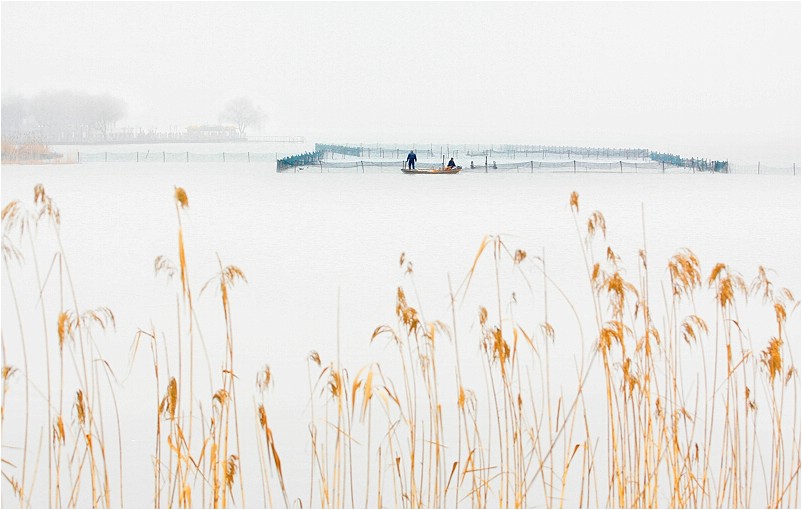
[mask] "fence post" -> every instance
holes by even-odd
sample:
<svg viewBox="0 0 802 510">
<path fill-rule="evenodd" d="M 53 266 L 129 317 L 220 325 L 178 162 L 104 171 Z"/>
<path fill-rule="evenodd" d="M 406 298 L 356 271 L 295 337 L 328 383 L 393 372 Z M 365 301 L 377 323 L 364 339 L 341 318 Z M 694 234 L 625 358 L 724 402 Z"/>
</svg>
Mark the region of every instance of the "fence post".
<svg viewBox="0 0 802 510">
<path fill-rule="evenodd" d="M 321 173 L 323 173 L 323 167 L 322 160 L 320 160 L 319 163 L 320 165 Z"/>
<path fill-rule="evenodd" d="M 108 152 L 104 152 L 104 162 L 107 162 L 107 158 Z"/>
<path fill-rule="evenodd" d="M 79 165 L 80 163 L 80 151 L 78 151 L 77 156 L 77 161 Z"/>
<path fill-rule="evenodd" d="M 760 174 L 760 162 L 758 162 L 757 173 L 759 176 Z"/>
<path fill-rule="evenodd" d="M 223 152 L 222 155 L 223 162 L 225 162 L 225 152 Z"/>
<path fill-rule="evenodd" d="M 186 155 L 186 162 L 189 162 L 189 153 L 187 150 Z"/>
<path fill-rule="evenodd" d="M 163 162 L 166 162 L 166 153 L 167 152 L 163 151 Z"/>
<path fill-rule="evenodd" d="M 362 170 L 363 174 L 365 172 L 364 167 L 364 161 L 361 161 Z"/>
<path fill-rule="evenodd" d="M 662 165 L 662 173 L 665 173 L 665 163 L 663 160 Z"/>
<path fill-rule="evenodd" d="M 250 162 L 250 152 L 248 150 L 247 154 L 249 164 Z"/>
<path fill-rule="evenodd" d="M 530 161 L 531 170 L 530 173 L 533 173 L 533 161 Z"/>
<path fill-rule="evenodd" d="M 620 165 L 620 173 L 623 173 L 623 165 L 622 161 L 619 161 Z"/>
<path fill-rule="evenodd" d="M 137 150 L 136 155 L 136 162 L 139 162 L 139 157 L 138 153 L 139 154 Z"/>
<path fill-rule="evenodd" d="M 574 173 L 576 173 L 576 160 L 573 160 L 573 165 Z"/>
</svg>

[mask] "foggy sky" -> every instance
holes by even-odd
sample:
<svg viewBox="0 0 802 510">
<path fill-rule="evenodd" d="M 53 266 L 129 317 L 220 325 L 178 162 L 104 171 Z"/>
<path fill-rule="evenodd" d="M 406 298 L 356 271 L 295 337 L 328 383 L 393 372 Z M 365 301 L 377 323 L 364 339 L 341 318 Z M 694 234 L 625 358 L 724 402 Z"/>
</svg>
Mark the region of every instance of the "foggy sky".
<svg viewBox="0 0 802 510">
<path fill-rule="evenodd" d="M 261 134 L 302 135 L 313 141 L 507 143 L 643 147 L 688 155 L 744 161 L 800 162 L 800 3 L 657 3 L 343 2 L 143 3 L 2 2 L 2 92 L 31 96 L 42 90 L 67 89 L 109 93 L 127 100 L 128 116 L 117 125 L 183 129 L 189 124 L 214 123 L 227 100 L 242 95 L 250 97 L 269 115 Z"/>
</svg>

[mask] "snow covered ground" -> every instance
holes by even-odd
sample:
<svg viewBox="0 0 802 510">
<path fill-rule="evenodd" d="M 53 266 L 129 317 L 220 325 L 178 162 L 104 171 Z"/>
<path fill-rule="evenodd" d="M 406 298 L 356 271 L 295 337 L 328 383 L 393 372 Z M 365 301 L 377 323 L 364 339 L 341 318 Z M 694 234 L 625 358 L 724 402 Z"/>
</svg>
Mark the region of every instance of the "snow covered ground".
<svg viewBox="0 0 802 510">
<path fill-rule="evenodd" d="M 274 383 L 268 394 L 273 432 L 282 457 L 290 498 L 308 498 L 310 409 L 306 358 L 316 349 L 325 364 L 339 360 L 354 375 L 363 366 L 380 359 L 392 370 L 386 341 L 369 342 L 376 326 L 395 325 L 396 288 L 403 285 L 411 304 L 422 311 L 427 321 L 441 320 L 450 325 L 449 275 L 455 289 L 464 280 L 485 235 L 500 235 L 511 250 L 524 249 L 530 258 L 544 257 L 554 285 L 548 288 L 548 321 L 555 327 L 560 366 L 555 367 L 555 386 L 575 380 L 575 360 L 590 353 L 594 323 L 586 266 L 568 197 L 578 191 L 580 228 L 595 209 L 606 218 L 607 243 L 620 257 L 630 279 L 638 281 L 638 251 L 646 245 L 654 313 L 663 313 L 668 259 L 683 247 L 698 255 L 705 280 L 716 263 L 725 262 L 751 282 L 760 264 L 771 269 L 775 284 L 800 296 L 800 177 L 783 176 L 725 175 L 467 173 L 438 177 L 372 173 L 324 173 L 276 174 L 274 163 L 166 164 L 151 165 L 90 163 L 78 165 L 2 166 L 2 204 L 17 199 L 32 207 L 34 185 L 41 182 L 60 208 L 63 245 L 80 309 L 108 306 L 116 316 L 116 331 L 95 334 L 98 348 L 121 382 L 116 391 L 122 422 L 125 506 L 151 506 L 156 394 L 149 349 L 141 347 L 129 370 L 129 351 L 137 329 L 151 330 L 169 346 L 177 338 L 176 305 L 181 282 L 154 275 L 154 259 L 161 254 L 178 263 L 175 185 L 185 188 L 190 204 L 182 219 L 189 275 L 215 381 L 199 378 L 206 404 L 218 380 L 225 346 L 220 293 L 212 284 L 200 295 L 201 287 L 219 271 L 218 261 L 242 268 L 248 283 L 234 286 L 230 294 L 234 336 L 246 505 L 263 505 L 251 402 L 256 374 L 265 364 L 271 366 Z M 8 282 L 13 281 L 22 314 L 32 390 L 30 455 L 35 457 L 43 424 L 45 375 L 41 311 L 28 239 L 23 237 L 24 263 L 3 268 L 2 305 L 4 364 L 23 367 L 17 312 Z M 467 360 L 479 358 L 478 306 L 497 311 L 492 255 L 488 250 L 481 259 L 467 296 L 456 311 L 461 355 Z M 508 264 L 501 272 L 503 311 L 533 331 L 543 320 L 543 276 L 530 271 L 531 290 Z M 7 394 L 3 427 L 3 457 L 20 462 L 24 378 L 18 376 Z M 776 328 L 770 308 L 745 308 L 743 319 L 757 349 L 763 349 Z M 36 254 L 42 274 L 48 272 L 56 246 L 53 236 L 40 226 Z M 49 290 L 44 298 L 52 361 L 57 353 L 54 337 L 60 297 Z M 441 364 L 444 393 L 453 390 L 453 348 L 444 339 Z M 788 316 L 794 360 L 801 360 L 799 311 Z M 401 252 L 415 265 L 412 278 L 398 265 Z M 47 491 L 36 490 L 31 505 L 47 506 Z M 40 460 L 37 485 L 46 486 L 46 460 Z M 699 308 L 709 307 L 714 295 L 704 288 Z M 557 285 L 581 315 L 578 325 Z M 11 491 L 3 490 L 3 507 L 16 504 Z M 106 431 L 113 438 L 113 418 L 107 415 Z M 127 146 L 106 150 L 135 151 Z"/>
</svg>

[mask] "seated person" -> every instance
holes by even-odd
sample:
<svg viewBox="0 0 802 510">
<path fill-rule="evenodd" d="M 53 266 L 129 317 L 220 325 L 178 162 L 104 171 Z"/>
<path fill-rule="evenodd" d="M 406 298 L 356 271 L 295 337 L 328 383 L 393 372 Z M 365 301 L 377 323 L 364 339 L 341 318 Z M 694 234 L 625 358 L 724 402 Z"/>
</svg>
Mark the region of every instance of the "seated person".
<svg viewBox="0 0 802 510">
<path fill-rule="evenodd" d="M 455 168 L 456 166 L 456 165 L 453 158 L 450 158 L 450 159 L 447 165 L 448 168 Z"/>
</svg>

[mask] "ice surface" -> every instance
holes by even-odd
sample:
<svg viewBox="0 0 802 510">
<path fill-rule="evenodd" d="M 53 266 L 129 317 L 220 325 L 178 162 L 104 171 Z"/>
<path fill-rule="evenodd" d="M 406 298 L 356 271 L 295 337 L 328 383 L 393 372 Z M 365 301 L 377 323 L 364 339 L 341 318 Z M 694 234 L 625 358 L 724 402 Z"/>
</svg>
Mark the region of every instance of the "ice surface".
<svg viewBox="0 0 802 510">
<path fill-rule="evenodd" d="M 379 359 L 392 371 L 387 340 L 368 343 L 375 327 L 394 324 L 396 286 L 404 286 L 411 304 L 422 311 L 426 320 L 450 322 L 448 276 L 456 289 L 470 268 L 484 235 L 499 235 L 511 249 L 526 249 L 530 259 L 545 255 L 549 275 L 582 314 L 582 330 L 554 286 L 548 289 L 549 321 L 556 329 L 557 358 L 563 361 L 552 376 L 576 382 L 574 361 L 591 350 L 593 322 L 587 273 L 569 200 L 572 190 L 579 193 L 581 231 L 590 212 L 600 210 L 606 218 L 608 244 L 619 255 L 630 279 L 638 279 L 638 250 L 647 245 L 655 313 L 662 313 L 667 259 L 687 246 L 698 255 L 705 278 L 715 263 L 726 262 L 750 283 L 760 264 L 774 270 L 775 283 L 800 296 L 800 190 L 798 177 L 730 175 L 464 174 L 449 176 L 416 176 L 385 174 L 276 174 L 274 164 L 96 164 L 2 167 L 2 204 L 18 199 L 32 206 L 34 184 L 42 183 L 60 208 L 62 240 L 81 309 L 109 306 L 117 317 L 116 332 L 96 333 L 96 343 L 123 386 L 116 390 L 122 416 L 125 506 L 151 506 L 156 396 L 149 350 L 142 348 L 128 373 L 129 349 L 138 328 L 154 328 L 160 340 L 174 347 L 177 337 L 176 310 L 178 281 L 154 276 L 154 259 L 161 254 L 177 262 L 177 224 L 172 187 L 183 186 L 190 198 L 183 225 L 191 285 L 196 295 L 222 264 L 236 264 L 249 279 L 231 292 L 247 506 L 263 505 L 254 439 L 252 398 L 257 370 L 267 363 L 273 369 L 274 386 L 267 395 L 271 424 L 282 457 L 290 498 L 308 498 L 310 412 L 306 355 L 317 349 L 326 364 L 339 358 L 353 376 L 364 365 Z M 41 421 L 44 378 L 41 310 L 37 304 L 31 254 L 10 272 L 21 305 L 32 380 L 37 385 L 32 416 Z M 468 295 L 457 311 L 461 355 L 465 360 L 478 358 L 480 337 L 476 311 L 481 304 L 497 316 L 495 277 L 490 251 L 481 260 Z M 198 377 L 198 391 L 204 393 L 207 417 L 209 397 L 219 384 L 224 345 L 223 317 L 219 291 L 212 284 L 195 300 L 214 378 Z M 542 275 L 530 270 L 531 291 L 508 264 L 501 273 L 503 311 L 532 331 L 544 320 Z M 3 279 L 2 310 L 4 363 L 21 367 L 20 336 L 8 278 Z M 21 444 L 22 377 L 7 396 L 3 434 L 4 457 L 20 458 L 6 446 Z M 774 329 L 773 316 L 763 308 L 759 316 L 743 318 L 761 349 Z M 37 258 L 43 274 L 50 265 L 56 242 L 43 226 L 37 236 Z M 453 390 L 453 348 L 444 337 L 441 366 L 444 393 Z M 45 301 L 50 339 L 54 338 L 59 296 L 48 292 Z M 796 314 L 788 318 L 795 359 L 799 361 L 800 322 Z M 401 252 L 414 263 L 414 281 L 398 267 Z M 35 507 L 47 505 L 47 491 L 38 490 L 31 502 Z M 35 422 L 31 442 L 34 453 L 42 421 Z M 38 484 L 46 485 L 46 461 L 41 461 Z M 3 490 L 3 507 L 15 504 L 11 491 Z M 106 418 L 107 435 L 113 432 L 113 418 Z M 197 354 L 204 373 L 208 362 Z M 482 377 L 471 384 L 483 389 Z M 510 304 L 513 291 L 520 304 Z"/>
</svg>

